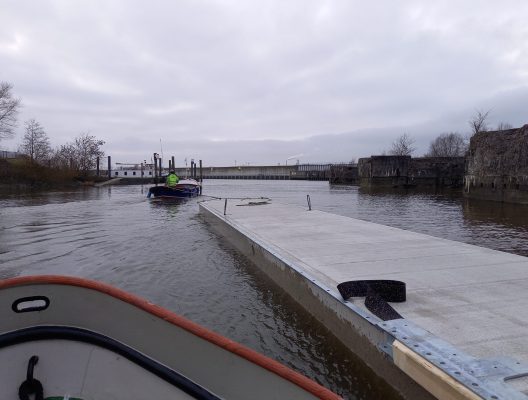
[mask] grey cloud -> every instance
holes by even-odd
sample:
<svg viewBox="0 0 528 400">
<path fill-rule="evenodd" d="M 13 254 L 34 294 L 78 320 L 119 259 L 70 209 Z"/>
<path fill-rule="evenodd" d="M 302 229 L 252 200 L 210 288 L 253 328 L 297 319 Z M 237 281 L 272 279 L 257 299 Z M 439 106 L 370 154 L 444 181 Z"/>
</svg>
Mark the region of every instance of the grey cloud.
<svg viewBox="0 0 528 400">
<path fill-rule="evenodd" d="M 190 1 L 46 1 L 3 1 L 0 19 L 0 80 L 10 81 L 25 104 L 20 119 L 35 118 L 44 125 L 56 145 L 86 130 L 107 141 L 107 153 L 140 159 L 157 150 L 160 137 L 167 146 L 214 163 L 251 162 L 278 163 L 292 155 L 302 153 L 304 161 L 333 161 L 355 158 L 388 149 L 395 137 L 406 131 L 415 136 L 420 151 L 424 151 L 433 136 L 445 130 L 463 131 L 474 108 L 487 107 L 511 124 L 522 124 L 525 113 L 518 105 L 528 87 L 528 34 L 524 27 L 528 16 L 528 3 L 511 0 L 498 4 L 473 0 L 462 2 L 446 1 L 432 5 L 416 1 L 366 3 L 362 1 L 290 1 L 286 2 Z M 14 146 L 17 139 L 1 146 Z"/>
</svg>

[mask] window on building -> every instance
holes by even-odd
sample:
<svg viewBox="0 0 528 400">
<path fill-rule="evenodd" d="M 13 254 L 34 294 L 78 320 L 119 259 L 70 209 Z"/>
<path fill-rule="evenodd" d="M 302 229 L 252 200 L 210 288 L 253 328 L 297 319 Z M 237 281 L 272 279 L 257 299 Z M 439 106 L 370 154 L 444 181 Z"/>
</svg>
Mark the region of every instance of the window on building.
<svg viewBox="0 0 528 400">
<path fill-rule="evenodd" d="M 149 175 L 152 175 L 152 171 L 149 171 Z"/>
<path fill-rule="evenodd" d="M 124 173 L 125 177 L 127 175 L 127 171 L 125 171 Z"/>
<path fill-rule="evenodd" d="M 136 174 L 136 172 L 134 170 L 133 173 L 134 177 Z"/>
<path fill-rule="evenodd" d="M 118 176 L 118 172 L 116 170 L 115 175 L 116 176 Z"/>
</svg>

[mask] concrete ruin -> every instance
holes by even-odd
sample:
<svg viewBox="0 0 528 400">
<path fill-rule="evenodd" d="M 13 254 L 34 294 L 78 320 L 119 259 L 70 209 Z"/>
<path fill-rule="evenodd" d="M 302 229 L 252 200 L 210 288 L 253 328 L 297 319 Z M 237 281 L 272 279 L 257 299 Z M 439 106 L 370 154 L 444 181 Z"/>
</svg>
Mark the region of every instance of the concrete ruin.
<svg viewBox="0 0 528 400">
<path fill-rule="evenodd" d="M 330 168 L 330 175 L 329 182 L 332 184 L 349 184 L 356 185 L 358 182 L 358 168 L 357 164 L 350 163 L 348 164 L 332 164 Z"/>
<path fill-rule="evenodd" d="M 422 187 L 436 188 L 451 187 L 462 187 L 464 175 L 464 157 L 427 157 L 413 158 L 410 156 L 372 156 L 368 158 L 361 158 L 358 163 L 358 172 L 360 185 L 364 187 L 375 188 L 399 188 Z"/>
<path fill-rule="evenodd" d="M 528 204 L 528 124 L 520 128 L 499 131 L 481 132 L 474 135 L 471 139 L 468 154 L 466 158 L 466 172 L 464 182 L 464 193 L 466 197 L 506 202 Z"/>
</svg>

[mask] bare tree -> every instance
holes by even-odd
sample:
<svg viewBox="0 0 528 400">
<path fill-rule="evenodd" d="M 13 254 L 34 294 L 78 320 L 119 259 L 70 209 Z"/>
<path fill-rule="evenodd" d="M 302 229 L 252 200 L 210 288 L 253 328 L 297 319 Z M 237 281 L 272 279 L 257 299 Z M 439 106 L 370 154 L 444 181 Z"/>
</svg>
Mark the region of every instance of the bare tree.
<svg viewBox="0 0 528 400">
<path fill-rule="evenodd" d="M 415 140 L 410 137 L 407 133 L 402 134 L 395 142 L 393 142 L 391 150 L 388 152 L 392 155 L 406 156 L 410 156 L 417 148 L 413 147 Z"/>
<path fill-rule="evenodd" d="M 87 133 L 84 133 L 75 139 L 73 145 L 75 156 L 76 166 L 79 171 L 85 174 L 96 167 L 97 157 L 103 157 L 104 153 L 101 147 L 106 143 L 102 140 L 99 140 Z"/>
<path fill-rule="evenodd" d="M 21 152 L 29 156 L 32 162 L 34 161 L 41 162 L 49 159 L 51 154 L 51 150 L 48 137 L 42 126 L 35 119 L 31 119 L 25 122 L 25 132 L 20 149 Z"/>
<path fill-rule="evenodd" d="M 481 110 L 477 110 L 476 112 L 468 122 L 470 126 L 472 131 L 471 134 L 473 135 L 480 132 L 484 132 L 488 130 L 487 121 L 487 119 L 489 115 L 491 110 L 489 110 L 485 112 Z"/>
<path fill-rule="evenodd" d="M 14 136 L 14 128 L 16 127 L 18 110 L 21 103 L 20 99 L 14 98 L 11 92 L 12 88 L 11 84 L 4 82 L 0 82 L 0 140 L 10 138 Z"/>
<path fill-rule="evenodd" d="M 455 132 L 449 133 L 444 133 L 440 135 L 436 138 L 430 143 L 429 151 L 426 155 L 430 157 L 457 157 L 462 156 L 465 154 L 467 147 L 466 141 L 462 135 Z"/>
<path fill-rule="evenodd" d="M 497 127 L 497 131 L 503 131 L 511 129 L 513 129 L 513 126 L 509 123 L 504 122 L 500 122 Z"/>
<path fill-rule="evenodd" d="M 71 144 L 62 145 L 53 152 L 51 159 L 51 163 L 54 167 L 58 168 L 62 168 L 66 169 L 69 168 L 74 169 L 75 151 L 74 146 L 70 143 Z"/>
</svg>

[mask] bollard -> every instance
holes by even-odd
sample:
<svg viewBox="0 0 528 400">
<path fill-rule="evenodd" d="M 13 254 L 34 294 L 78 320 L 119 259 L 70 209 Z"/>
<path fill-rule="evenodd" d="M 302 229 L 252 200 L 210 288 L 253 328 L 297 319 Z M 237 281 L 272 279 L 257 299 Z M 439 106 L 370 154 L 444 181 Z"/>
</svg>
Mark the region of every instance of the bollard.
<svg viewBox="0 0 528 400">
<path fill-rule="evenodd" d="M 309 209 L 310 212 L 312 210 L 311 206 L 311 202 L 310 195 L 307 195 L 307 201 Z"/>
<path fill-rule="evenodd" d="M 227 198 L 225 199 L 224 210 L 224 217 L 226 214 L 227 202 Z"/>
</svg>

